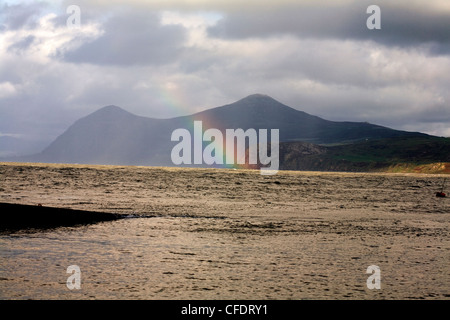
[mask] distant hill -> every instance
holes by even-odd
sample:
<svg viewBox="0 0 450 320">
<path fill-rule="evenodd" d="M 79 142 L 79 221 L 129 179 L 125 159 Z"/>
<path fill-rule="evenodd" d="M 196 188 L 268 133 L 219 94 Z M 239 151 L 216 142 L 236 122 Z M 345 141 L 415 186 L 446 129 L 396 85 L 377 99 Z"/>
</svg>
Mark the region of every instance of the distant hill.
<svg viewBox="0 0 450 320">
<path fill-rule="evenodd" d="M 378 171 L 401 172 L 446 173 L 450 173 L 450 139 L 430 136 L 423 137 L 400 137 L 363 141 L 355 143 L 330 147 L 318 146 L 314 149 L 302 142 L 283 143 L 280 147 L 280 169 L 285 170 L 343 171 L 357 172 Z M 304 152 L 305 148 L 313 152 Z"/>
<path fill-rule="evenodd" d="M 420 152 L 424 151 L 429 142 L 434 143 L 432 149 L 444 146 L 447 140 L 434 140 L 439 139 L 422 133 L 401 131 L 369 123 L 331 121 L 291 108 L 265 95 L 255 94 L 231 104 L 214 108 L 188 116 L 166 119 L 155 119 L 134 115 L 116 106 L 107 106 L 77 121 L 40 153 L 32 156 L 10 159 L 16 161 L 99 164 L 173 166 L 170 155 L 172 149 L 177 143 L 171 141 L 171 133 L 178 128 L 185 128 L 192 132 L 193 121 L 203 121 L 203 129 L 216 128 L 221 130 L 230 129 L 280 129 L 280 157 L 281 169 L 312 170 L 310 169 L 326 170 L 332 168 L 348 168 L 341 163 L 350 162 L 350 170 L 358 162 L 375 164 L 379 161 L 393 163 L 398 160 L 434 161 L 438 157 L 443 157 L 440 152 L 432 153 L 417 153 L 416 146 L 420 145 Z M 338 145 L 332 148 L 319 145 Z"/>
</svg>

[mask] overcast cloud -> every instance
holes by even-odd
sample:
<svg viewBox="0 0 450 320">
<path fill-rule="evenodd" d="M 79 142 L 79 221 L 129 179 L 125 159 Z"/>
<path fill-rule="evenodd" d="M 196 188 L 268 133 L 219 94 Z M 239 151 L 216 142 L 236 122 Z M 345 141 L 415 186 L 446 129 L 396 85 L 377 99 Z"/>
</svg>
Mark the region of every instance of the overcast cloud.
<svg viewBox="0 0 450 320">
<path fill-rule="evenodd" d="M 186 1 L 81 1 L 3 1 L 0 5 L 0 139 L 6 137 L 44 145 L 54 139 L 76 120 L 104 106 L 114 104 L 138 115 L 161 118 L 185 115 L 232 102 L 254 93 L 266 94 L 294 108 L 331 120 L 366 121 L 402 130 L 419 131 L 442 136 L 450 136 L 450 12 L 450 2 L 445 0 L 417 1 L 287 1 L 208 1 L 204 0 Z M 381 30 L 370 30 L 366 27 L 367 7 L 376 3 L 381 9 Z M 81 10 L 80 28 L 67 28 L 67 6 L 77 4 Z M 2 149 L 0 155 L 10 154 L 15 151 Z"/>
</svg>

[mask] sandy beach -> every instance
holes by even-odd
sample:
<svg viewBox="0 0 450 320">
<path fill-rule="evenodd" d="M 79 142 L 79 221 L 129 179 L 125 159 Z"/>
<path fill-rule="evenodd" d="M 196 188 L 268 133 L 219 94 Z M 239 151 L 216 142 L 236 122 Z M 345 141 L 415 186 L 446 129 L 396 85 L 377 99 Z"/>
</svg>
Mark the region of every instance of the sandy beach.
<svg viewBox="0 0 450 320">
<path fill-rule="evenodd" d="M 0 202 L 124 214 L 128 219 L 75 228 L 59 228 L 31 233 L 21 231 L 0 235 L 2 262 L 0 288 L 0 298 L 5 299 L 95 299 L 99 298 L 154 299 L 450 299 L 450 213 L 449 198 L 438 198 L 434 195 L 441 187 L 446 175 L 305 172 L 283 171 L 273 176 L 263 176 L 256 170 L 137 167 L 1 163 L 0 168 Z M 75 292 L 67 289 L 65 268 L 72 264 L 82 265 L 83 278 L 82 289 Z M 368 289 L 366 268 L 375 264 L 381 269 L 381 289 Z"/>
</svg>

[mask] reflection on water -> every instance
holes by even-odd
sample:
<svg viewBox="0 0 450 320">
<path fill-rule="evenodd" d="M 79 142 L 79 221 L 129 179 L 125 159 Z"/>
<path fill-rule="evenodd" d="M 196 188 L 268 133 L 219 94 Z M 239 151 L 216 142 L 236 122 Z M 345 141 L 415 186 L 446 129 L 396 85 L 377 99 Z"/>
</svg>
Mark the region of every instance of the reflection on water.
<svg viewBox="0 0 450 320">
<path fill-rule="evenodd" d="M 315 221 L 255 221 L 251 223 L 230 218 L 153 217 L 126 219 L 75 228 L 61 228 L 43 232 L 4 235 L 0 236 L 1 258 L 0 299 L 318 299 L 338 299 L 449 298 L 450 289 L 448 272 L 449 248 L 445 238 L 441 243 L 431 234 L 410 238 L 406 244 L 402 235 L 391 234 L 386 237 L 354 232 L 328 232 L 331 225 Z M 381 268 L 381 290 L 369 290 L 366 285 L 367 277 L 366 268 L 374 264 Z M 81 290 L 68 290 L 66 268 L 71 265 L 79 265 L 81 272 Z"/>
</svg>

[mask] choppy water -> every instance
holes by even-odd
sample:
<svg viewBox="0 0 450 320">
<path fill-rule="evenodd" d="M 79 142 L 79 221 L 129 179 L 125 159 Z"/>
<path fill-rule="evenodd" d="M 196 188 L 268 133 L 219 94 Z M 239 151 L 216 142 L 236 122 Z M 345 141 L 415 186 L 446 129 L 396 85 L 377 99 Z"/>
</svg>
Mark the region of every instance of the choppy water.
<svg viewBox="0 0 450 320">
<path fill-rule="evenodd" d="M 0 298 L 5 299 L 342 299 L 449 298 L 448 247 L 431 247 L 414 238 L 406 247 L 402 240 L 392 236 L 387 251 L 385 239 L 352 237 L 347 235 L 311 233 L 285 232 L 266 225 L 255 225 L 253 232 L 221 232 L 201 229 L 206 226 L 236 223 L 223 219 L 193 218 L 155 218 L 128 219 L 75 228 L 62 228 L 44 232 L 30 233 L 19 233 L 1 236 L 1 265 Z M 366 274 L 367 266 L 377 264 L 381 270 L 381 290 L 368 290 L 366 282 L 370 274 Z M 69 290 L 66 284 L 69 275 L 66 270 L 69 265 L 79 265 L 81 273 L 81 290 Z"/>
<path fill-rule="evenodd" d="M 79 227 L 0 235 L 0 299 L 450 299 L 450 198 L 435 198 L 435 192 L 442 188 L 444 176 L 435 175 L 355 174 L 333 173 L 281 172 L 274 176 L 260 176 L 259 171 L 97 166 L 0 164 L 0 202 L 38 204 L 86 210 L 131 214 L 137 217 Z M 70 290 L 66 284 L 68 277 L 67 266 L 78 265 L 81 272 L 81 289 Z M 381 272 L 381 289 L 368 289 L 366 268 L 377 265 Z"/>
</svg>

